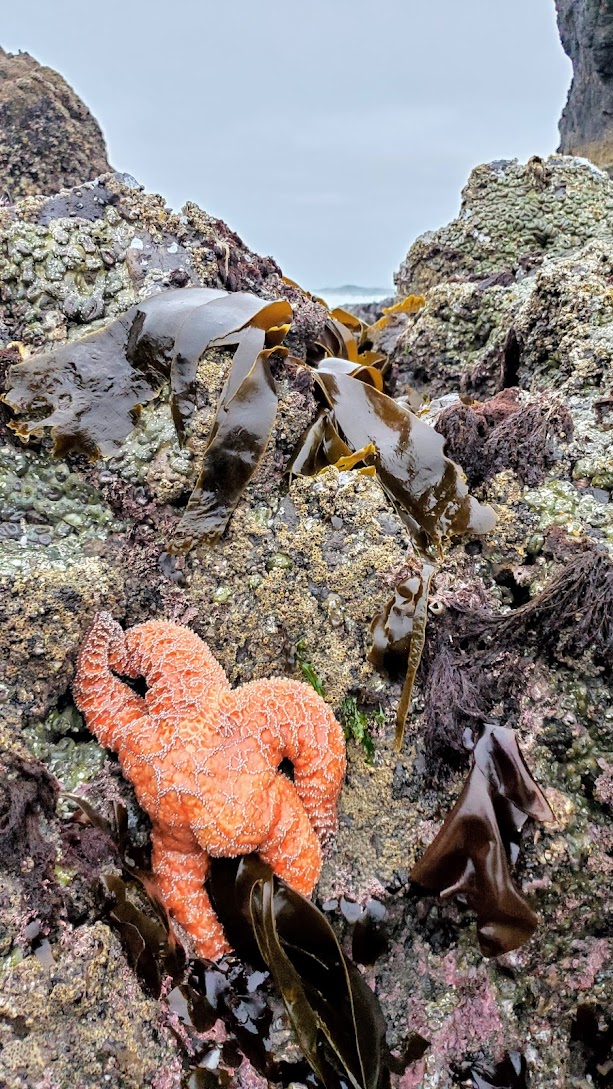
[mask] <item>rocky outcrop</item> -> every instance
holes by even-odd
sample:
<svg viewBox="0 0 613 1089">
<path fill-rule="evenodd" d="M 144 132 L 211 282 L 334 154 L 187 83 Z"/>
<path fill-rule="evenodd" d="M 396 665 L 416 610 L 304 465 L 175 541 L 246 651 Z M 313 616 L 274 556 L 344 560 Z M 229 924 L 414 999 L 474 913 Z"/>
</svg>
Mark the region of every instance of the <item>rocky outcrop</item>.
<svg viewBox="0 0 613 1089">
<path fill-rule="evenodd" d="M 9 54 L 0 48 L 0 200 L 5 203 L 27 195 L 56 193 L 63 187 L 79 184 L 110 170 L 104 138 L 97 121 L 63 78 L 54 70 L 40 64 L 27 53 Z"/>
<path fill-rule="evenodd" d="M 607 171 L 613 172 L 613 8 L 609 0 L 556 0 L 556 5 L 560 37 L 563 48 L 573 63 L 573 77 L 567 101 L 560 120 L 560 152 L 586 157 Z"/>
<path fill-rule="evenodd" d="M 366 728 L 375 752 L 351 739 L 336 848 L 325 864 L 318 894 L 343 941 L 362 905 L 374 899 L 387 947 L 367 973 L 384 1009 L 390 1045 L 401 1054 L 415 1029 L 431 1042 L 425 1058 L 401 1077 L 400 1089 L 452 1089 L 463 1063 L 497 1064 L 507 1051 L 524 1051 L 533 1089 L 605 1088 L 613 963 L 604 920 L 611 908 L 613 699 L 605 668 L 608 591 L 603 580 L 613 547 L 613 472 L 609 451 L 613 374 L 612 182 L 589 164 L 559 158 L 479 167 L 472 176 L 459 220 L 414 244 L 398 287 L 425 290 L 425 305 L 381 326 L 392 349 L 397 393 L 414 383 L 435 396 L 422 416 L 441 428 L 483 499 L 496 503 L 499 522 L 488 536 L 454 544 L 433 576 L 423 664 L 401 754 L 393 748 L 394 718 L 402 681 L 378 675 L 367 658 L 370 623 L 415 558 L 410 535 L 376 477 L 332 467 L 310 478 L 286 474 L 297 440 L 318 410 L 310 373 L 293 360 L 274 361 L 280 403 L 269 445 L 221 540 L 181 556 L 169 555 L 166 541 L 186 501 L 228 367 L 228 352 L 209 348 L 199 364 L 192 444 L 180 450 L 164 396 L 146 406 L 118 454 L 101 464 L 74 456 L 51 460 L 47 438 L 23 445 L 0 416 L 0 664 L 0 792 L 0 848 L 8 862 L 0 871 L 0 1081 L 32 1089 L 41 1084 L 176 1089 L 189 1071 L 189 1020 L 167 980 L 157 1004 L 141 984 L 144 961 L 114 907 L 100 892 L 100 876 L 118 876 L 117 854 L 100 829 L 72 816 L 55 783 L 81 791 L 106 820 L 125 805 L 131 833 L 142 847 L 149 841 L 148 827 L 114 761 L 87 734 L 69 693 L 77 650 L 93 612 L 106 607 L 127 625 L 158 616 L 187 623 L 206 639 L 235 683 L 276 673 L 307 678 L 322 690 L 356 740 Z M 324 310 L 283 278 L 274 260 L 251 253 L 225 225 L 191 204 L 176 215 L 126 176 L 109 177 L 0 210 L 1 275 L 0 364 L 3 368 L 29 352 L 84 335 L 161 288 L 202 285 L 286 296 L 294 308 L 293 347 L 298 353 L 321 334 Z M 461 789 L 467 757 L 446 760 L 445 729 L 464 713 L 466 727 L 487 713 L 516 729 L 528 762 L 553 807 L 556 821 L 524 832 L 517 876 L 544 922 L 529 943 L 497 960 L 481 957 L 466 904 L 424 896 L 407 877 Z M 207 1072 L 232 1087 L 264 1085 L 245 1060 L 239 1075 L 227 1075 L 240 1058 L 219 1020 L 197 1046 Z M 480 644 L 463 626 L 476 611 L 521 629 L 522 603 L 533 606 L 522 638 L 497 640 L 493 626 Z M 533 607 L 541 592 L 562 576 L 562 589 L 540 621 Z M 287 1022 L 276 1008 L 274 1057 L 286 1060 Z M 254 1007 L 236 999 L 234 969 L 226 984 L 243 1020 Z M 269 1001 L 262 981 L 248 1002 Z M 471 392 L 486 404 L 462 403 L 458 393 Z"/>
<path fill-rule="evenodd" d="M 472 172 L 463 191 L 460 212 L 451 223 L 417 238 L 394 277 L 399 295 L 418 294 L 439 284 L 459 280 L 503 285 L 519 281 L 542 263 L 545 257 L 563 254 L 596 237 L 613 238 L 613 184 L 605 174 L 589 164 L 573 158 L 551 157 L 545 161 L 535 155 L 525 164 L 502 160 L 477 166 Z"/>
</svg>

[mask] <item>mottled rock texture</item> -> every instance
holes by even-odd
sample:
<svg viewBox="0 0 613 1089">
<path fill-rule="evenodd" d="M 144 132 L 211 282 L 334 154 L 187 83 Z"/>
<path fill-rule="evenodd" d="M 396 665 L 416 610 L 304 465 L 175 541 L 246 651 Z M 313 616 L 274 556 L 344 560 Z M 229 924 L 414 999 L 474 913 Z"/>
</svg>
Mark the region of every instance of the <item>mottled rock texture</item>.
<svg viewBox="0 0 613 1089">
<path fill-rule="evenodd" d="M 611 435 L 613 368 L 612 184 L 605 174 L 577 160 L 554 158 L 544 163 L 485 165 L 472 173 L 461 217 L 434 235 L 418 240 L 399 279 L 400 289 L 426 287 L 426 305 L 398 325 L 392 344 L 397 393 L 414 383 L 435 397 L 423 417 L 433 422 L 457 406 L 460 391 L 498 402 L 454 431 L 458 458 L 500 518 L 489 537 L 455 543 L 434 575 L 424 661 L 401 754 L 393 749 L 394 716 L 402 683 L 378 675 L 367 660 L 370 622 L 415 559 L 408 533 L 375 478 L 329 468 L 320 477 L 289 479 L 286 471 L 297 439 L 318 410 L 310 374 L 294 362 L 274 362 L 280 408 L 268 449 L 220 542 L 178 558 L 166 546 L 187 499 L 230 360 L 227 350 L 208 350 L 199 364 L 196 409 L 189 443 L 179 450 L 164 393 L 146 408 L 117 456 L 105 462 L 51 460 L 48 438 L 23 447 L 0 413 L 0 663 L 0 781 L 17 816 L 13 830 L 0 826 L 0 1031 L 5 1081 L 22 1089 L 175 1088 L 188 1061 L 176 1015 L 146 995 L 109 926 L 117 926 L 100 899 L 99 876 L 117 872 L 117 856 L 97 829 L 70 819 L 51 773 L 68 789 L 78 787 L 108 820 L 120 798 L 138 843 L 148 844 L 148 828 L 114 762 L 83 729 L 69 693 L 77 648 L 93 613 L 102 606 L 127 625 L 158 616 L 189 624 L 207 640 L 234 683 L 275 673 L 311 679 L 345 721 L 349 696 L 364 710 L 375 748 L 372 763 L 352 740 L 336 845 L 324 868 L 319 892 L 339 933 L 351 939 L 340 896 L 380 900 L 386 907 L 387 951 L 367 973 L 384 1009 L 391 1044 L 401 1050 L 413 1028 L 432 1041 L 426 1057 L 401 1078 L 399 1089 L 453 1089 L 462 1061 L 496 1062 L 511 1048 L 526 1053 L 532 1089 L 605 1089 L 607 1072 L 583 1038 L 586 1019 L 605 1040 L 613 1019 L 610 999 L 613 969 L 607 920 L 613 906 L 611 808 L 613 698 L 602 660 L 584 647 L 572 654 L 572 631 L 601 614 L 587 591 L 571 605 L 564 642 L 526 633 L 520 643 L 491 640 L 484 651 L 462 635 L 463 609 L 485 609 L 508 618 L 583 557 L 606 558 L 613 549 Z M 226 226 L 191 204 L 176 215 L 126 177 L 106 176 L 104 180 L 0 210 L 0 363 L 3 369 L 25 352 L 83 335 L 152 292 L 189 283 L 287 295 L 295 308 L 295 351 L 321 330 L 323 308 L 283 282 L 275 261 L 252 254 Z M 443 720 L 468 704 L 481 677 L 487 713 L 515 728 L 527 760 L 555 811 L 555 823 L 525 829 L 516 876 L 544 922 L 527 946 L 498 960 L 484 961 L 474 940 L 474 917 L 461 903 L 422 896 L 407 876 L 461 790 L 468 758 L 462 754 L 434 775 L 432 706 Z M 465 700 L 457 698 L 457 676 L 434 683 L 429 670 L 438 653 L 459 650 Z M 540 457 L 525 472 L 526 421 L 551 421 Z M 490 421 L 516 420 L 492 452 Z M 233 1089 L 260 1081 L 234 1077 Z"/>
<path fill-rule="evenodd" d="M 613 6 L 609 0 L 555 0 L 561 44 L 573 63 L 573 77 L 567 101 L 560 120 L 560 151 L 566 154 L 583 156 L 609 172 L 613 172 Z"/>
<path fill-rule="evenodd" d="M 84 104 L 61 76 L 52 69 L 41 65 L 27 53 L 10 54 L 0 48 L 0 193 L 4 204 L 24 196 L 42 193 L 56 193 L 59 189 L 86 181 L 110 170 L 104 138 L 98 123 Z"/>
<path fill-rule="evenodd" d="M 463 191 L 459 216 L 448 225 L 418 237 L 394 278 L 400 296 L 418 293 L 450 280 L 484 281 L 503 284 L 520 279 L 541 263 L 544 257 L 563 254 L 596 237 L 611 238 L 613 230 L 613 184 L 605 173 L 580 160 L 553 156 L 545 161 L 535 156 L 525 164 L 503 160 L 480 165 L 473 170 Z"/>
</svg>

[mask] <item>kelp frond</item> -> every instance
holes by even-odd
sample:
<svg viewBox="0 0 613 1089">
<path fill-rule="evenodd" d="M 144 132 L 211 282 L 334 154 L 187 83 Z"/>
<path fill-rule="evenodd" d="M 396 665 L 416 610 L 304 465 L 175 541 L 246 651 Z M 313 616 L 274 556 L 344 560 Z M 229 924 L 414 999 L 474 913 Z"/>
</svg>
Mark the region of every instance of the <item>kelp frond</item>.
<svg viewBox="0 0 613 1089">
<path fill-rule="evenodd" d="M 469 532 L 484 533 L 494 527 L 495 517 L 493 510 L 470 497 L 461 469 L 443 453 L 444 442 L 441 436 L 402 405 L 366 381 L 360 373 L 349 370 L 345 360 L 332 357 L 321 361 L 315 372 L 315 377 L 333 413 L 336 427 L 353 451 L 358 450 L 370 443 L 375 444 L 377 474 L 384 488 L 394 500 L 417 546 L 430 555 L 440 556 L 445 538 Z"/>
<path fill-rule="evenodd" d="M 256 468 L 268 438 L 276 412 L 276 394 L 267 361 L 268 352 L 277 349 L 293 317 L 287 301 L 267 302 L 253 295 L 205 288 L 187 288 L 160 293 L 138 304 L 104 328 L 54 350 L 34 356 L 10 369 L 4 401 L 17 413 L 28 413 L 28 419 L 10 424 L 24 441 L 50 427 L 56 457 L 74 451 L 92 457 L 114 455 L 134 426 L 141 407 L 155 397 L 164 381 L 169 379 L 171 411 L 179 439 L 183 444 L 195 404 L 197 364 L 210 346 L 236 346 L 230 373 L 220 398 L 200 477 L 176 537 L 175 548 L 187 549 L 200 540 L 213 541 L 221 534 L 244 488 Z"/>
<path fill-rule="evenodd" d="M 536 929 L 538 919 L 511 879 L 507 854 L 528 817 L 543 821 L 553 820 L 553 814 L 545 797 L 528 770 L 512 730 L 487 723 L 474 748 L 472 768 L 460 797 L 434 840 L 410 874 L 414 882 L 447 898 L 460 893 L 476 913 L 479 943 L 483 955 L 490 957 L 506 953 L 527 941 Z"/>
</svg>

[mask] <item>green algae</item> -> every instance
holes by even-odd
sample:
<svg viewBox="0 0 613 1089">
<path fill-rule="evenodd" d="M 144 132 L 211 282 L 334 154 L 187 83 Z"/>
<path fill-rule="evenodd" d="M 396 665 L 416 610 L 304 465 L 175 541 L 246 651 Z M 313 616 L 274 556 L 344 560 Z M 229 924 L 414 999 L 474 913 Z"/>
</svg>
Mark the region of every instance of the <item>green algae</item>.
<svg viewBox="0 0 613 1089">
<path fill-rule="evenodd" d="M 317 673 L 311 662 L 307 657 L 306 640 L 303 639 L 298 642 L 296 648 L 296 659 L 304 680 L 314 688 L 318 695 L 325 699 L 325 690 L 324 683 Z"/>
<path fill-rule="evenodd" d="M 371 728 L 367 714 L 358 706 L 357 699 L 353 696 L 349 696 L 341 703 L 340 716 L 346 740 L 353 740 L 363 749 L 367 762 L 372 762 L 375 750 L 371 732 Z"/>
</svg>

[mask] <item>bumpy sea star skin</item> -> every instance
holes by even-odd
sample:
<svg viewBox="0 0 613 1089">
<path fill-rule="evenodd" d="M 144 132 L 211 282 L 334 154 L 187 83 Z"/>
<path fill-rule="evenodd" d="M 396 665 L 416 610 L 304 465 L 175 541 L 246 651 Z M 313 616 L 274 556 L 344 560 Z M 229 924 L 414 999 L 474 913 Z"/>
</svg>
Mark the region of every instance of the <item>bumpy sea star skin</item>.
<svg viewBox="0 0 613 1089">
<path fill-rule="evenodd" d="M 198 956 L 215 959 L 230 949 L 204 886 L 211 857 L 232 857 L 257 851 L 284 880 L 305 895 L 311 894 L 321 869 L 321 844 L 336 828 L 336 804 L 346 768 L 343 731 L 323 699 L 307 684 L 282 678 L 254 681 L 232 691 L 224 672 L 204 642 L 189 629 L 167 621 L 149 621 L 124 632 L 108 613 L 99 613 L 80 651 L 73 693 L 88 726 L 102 744 L 117 752 L 121 766 L 152 822 L 152 865 L 162 898 L 170 912 L 191 936 Z M 145 679 L 148 687 L 143 698 L 114 674 Z M 284 757 L 293 763 L 294 782 L 278 771 Z"/>
</svg>

